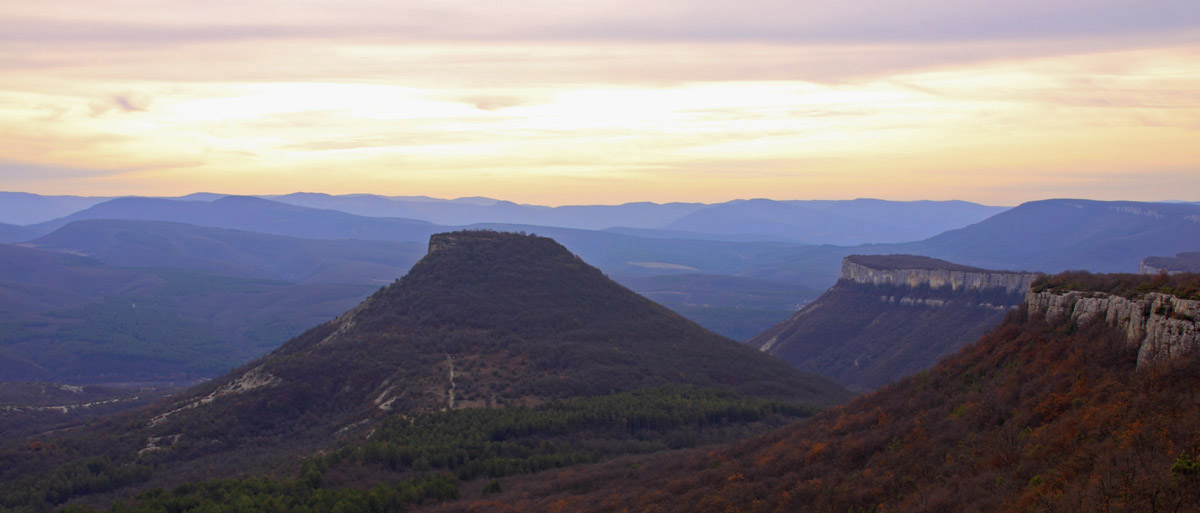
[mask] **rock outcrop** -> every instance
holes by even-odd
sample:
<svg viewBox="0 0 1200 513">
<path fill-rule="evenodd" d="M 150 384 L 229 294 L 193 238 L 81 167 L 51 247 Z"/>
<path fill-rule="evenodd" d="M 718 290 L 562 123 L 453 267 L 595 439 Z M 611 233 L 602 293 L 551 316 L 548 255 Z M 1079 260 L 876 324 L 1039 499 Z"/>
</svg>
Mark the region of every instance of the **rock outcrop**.
<svg viewBox="0 0 1200 513">
<path fill-rule="evenodd" d="M 939 359 L 974 341 L 1000 322 L 1008 311 L 1022 304 L 1025 292 L 1038 274 L 996 271 L 965 266 L 927 257 L 908 255 L 854 255 L 843 259 L 842 278 L 823 295 L 778 325 L 750 340 L 749 344 L 786 361 L 800 369 L 831 377 L 855 391 L 870 390 L 930 366 Z"/>
<path fill-rule="evenodd" d="M 864 255 L 852 255 L 843 260 L 841 278 L 863 284 L 882 285 L 905 285 L 912 287 L 926 285 L 933 289 L 948 287 L 952 290 L 969 290 L 1002 289 L 1009 293 L 1023 293 L 1039 275 L 1035 273 L 1000 271 L 995 271 L 959 265 L 937 259 L 905 255 L 870 256 Z"/>
<path fill-rule="evenodd" d="M 1200 316 L 1200 301 L 1181 299 L 1168 294 L 1150 293 L 1138 298 L 1129 298 L 1105 293 L 1073 291 L 1060 292 L 1047 290 L 1038 292 L 1030 291 L 1026 297 L 1026 303 L 1031 313 L 1041 313 L 1051 320 L 1069 319 L 1074 322 L 1083 323 L 1102 321 L 1124 333 L 1130 343 L 1138 348 L 1138 367 L 1153 362 L 1168 360 L 1190 352 L 1200 346 L 1200 333 L 1196 323 Z"/>
</svg>

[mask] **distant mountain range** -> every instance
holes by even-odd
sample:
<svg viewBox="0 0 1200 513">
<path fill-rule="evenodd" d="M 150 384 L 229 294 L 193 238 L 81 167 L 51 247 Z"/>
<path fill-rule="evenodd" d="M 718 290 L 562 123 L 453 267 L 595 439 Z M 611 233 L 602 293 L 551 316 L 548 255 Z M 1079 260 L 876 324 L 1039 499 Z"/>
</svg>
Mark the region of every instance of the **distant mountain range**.
<svg viewBox="0 0 1200 513">
<path fill-rule="evenodd" d="M 962 223 L 997 209 L 962 202 L 886 202 L 875 200 L 786 202 L 762 200 L 737 201 L 718 205 L 680 204 L 635 204 L 607 207 L 528 207 L 479 198 L 453 200 L 296 194 L 286 199 L 325 206 L 376 205 L 374 214 L 393 203 L 455 210 L 463 221 L 489 208 L 545 213 L 539 223 L 557 218 L 580 224 L 591 216 L 615 223 L 636 218 L 665 228 L 615 228 L 601 231 L 527 224 L 483 223 L 471 227 L 526 232 L 552 237 L 620 282 L 725 335 L 745 340 L 780 322 L 837 281 L 842 258 L 852 254 L 918 254 L 982 268 L 1053 272 L 1078 267 L 1094 271 L 1135 271 L 1142 258 L 1197 250 L 1200 246 L 1200 206 L 1180 203 L 1101 202 L 1084 200 L 1050 200 L 1027 203 L 980 221 L 918 241 L 889 244 L 808 245 L 793 239 L 829 236 L 846 240 L 881 240 Z M 401 276 L 420 255 L 429 234 L 453 229 L 423 220 L 362 216 L 336 210 L 309 208 L 261 198 L 202 193 L 176 199 L 128 197 L 109 200 L 61 218 L 29 226 L 0 225 L 0 238 L 29 246 L 92 256 L 110 267 L 166 267 L 223 276 L 228 279 L 281 280 L 278 291 L 297 284 L 319 288 L 312 299 L 294 296 L 299 311 L 331 314 L 366 296 L 372 288 Z M 256 354 L 298 332 L 297 318 L 320 320 L 313 317 L 270 318 L 254 314 L 208 317 L 222 326 L 217 333 L 258 333 L 249 339 L 234 334 L 230 340 L 255 340 L 243 354 Z M 0 284 L 0 291 L 19 305 L 30 297 L 19 290 L 36 284 L 21 280 Z M 275 331 L 248 325 L 234 327 L 231 318 L 286 328 Z M 223 311 L 225 306 L 210 302 L 190 315 Z M 77 292 L 61 287 L 48 296 L 73 297 Z M 25 333 L 36 325 L 23 321 L 14 333 Z M 52 199 L 22 194 L 23 202 Z M 95 302 L 108 296 L 83 294 Z"/>
<path fill-rule="evenodd" d="M 114 199 L 110 197 L 50 196 L 45 196 L 21 192 L 0 192 L 0 223 L 5 223 L 19 225 L 29 225 L 60 218 L 90 207 Z"/>
<path fill-rule="evenodd" d="M 1056 199 L 1026 203 L 976 224 L 947 232 L 923 241 L 899 246 L 907 253 L 915 253 L 986 268 L 1058 272 L 1070 269 L 1083 269 L 1095 272 L 1135 272 L 1141 259 L 1149 256 L 1170 255 L 1200 248 L 1200 205 Z"/>
<path fill-rule="evenodd" d="M 331 210 L 365 217 L 411 219 L 448 227 L 484 224 L 502 224 L 614 231 L 658 238 L 694 238 L 739 241 L 783 241 L 808 244 L 852 244 L 917 240 L 978 221 L 1007 209 L 959 201 L 928 201 L 906 202 L 864 199 L 844 201 L 810 201 L 740 200 L 711 205 L 698 203 L 629 203 L 620 205 L 536 206 L 482 198 L 438 199 L 423 197 L 393 197 L 363 194 L 334 196 L 315 192 L 259 197 L 279 203 L 319 210 Z M 248 227 L 266 213 L 236 196 L 202 193 L 176 198 L 87 198 L 0 193 L 0 223 L 23 225 L 43 224 L 36 229 L 43 234 L 73 220 L 106 218 L 163 220 L 229 228 L 263 230 Z M 401 235 L 384 228 L 395 223 L 357 222 L 360 227 L 373 226 L 364 233 L 346 234 L 342 237 L 398 239 Z M 277 226 L 270 233 L 293 236 L 332 237 L 315 226 L 306 236 L 294 227 Z M 212 213 L 196 203 L 216 203 L 228 214 Z M 192 205 L 172 205 L 163 201 L 187 202 Z M 102 207 L 87 213 L 79 212 L 93 206 Z"/>
<path fill-rule="evenodd" d="M 704 208 L 666 225 L 664 229 L 698 233 L 712 233 L 725 235 L 760 236 L 766 239 L 800 241 L 813 244 L 857 245 L 867 243 L 889 243 L 919 240 L 984 220 L 1008 209 L 1004 207 L 991 207 L 960 201 L 932 201 L 900 202 L 866 199 L 843 201 L 777 201 L 758 199 L 731 202 Z"/>
<path fill-rule="evenodd" d="M 322 282 L 326 283 L 387 285 L 402 275 L 424 254 L 425 246 L 419 243 L 356 239 L 325 240 L 289 237 L 244 231 L 205 227 L 173 222 L 99 219 L 72 222 L 46 236 L 27 242 L 27 246 L 89 256 L 115 267 L 172 267 L 192 269 L 239 277 L 275 279 L 298 283 Z"/>
<path fill-rule="evenodd" d="M 242 196 L 229 196 L 211 201 L 189 201 L 149 198 L 120 198 L 108 201 L 59 219 L 29 226 L 40 233 L 49 233 L 74 221 L 95 219 L 148 220 L 166 221 L 295 237 L 323 239 L 365 239 L 420 242 L 439 230 L 438 226 L 422 221 L 394 218 L 371 218 L 330 210 L 323 210 L 294 206 L 259 198 Z"/>
<path fill-rule="evenodd" d="M 1171 255 L 1200 248 L 1200 205 L 1172 203 L 1109 202 L 1071 199 L 1055 199 L 1025 203 L 980 222 L 920 241 L 895 244 L 868 244 L 851 247 L 832 246 L 787 248 L 777 252 L 772 260 L 760 260 L 740 271 L 745 275 L 758 278 L 768 277 L 786 268 L 783 262 L 791 262 L 793 269 L 811 270 L 829 283 L 836 280 L 840 259 L 852 254 L 907 254 L 920 255 L 987 269 L 1053 272 L 1075 269 L 1097 272 L 1136 272 L 1140 261 L 1150 256 Z"/>
</svg>

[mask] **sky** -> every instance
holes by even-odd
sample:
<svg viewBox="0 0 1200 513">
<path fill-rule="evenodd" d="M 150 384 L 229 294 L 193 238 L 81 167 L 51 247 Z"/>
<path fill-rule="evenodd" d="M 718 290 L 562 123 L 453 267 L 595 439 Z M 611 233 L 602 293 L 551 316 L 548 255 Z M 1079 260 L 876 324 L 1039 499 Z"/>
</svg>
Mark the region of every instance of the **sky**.
<svg viewBox="0 0 1200 513">
<path fill-rule="evenodd" d="M 1193 0 L 840 0 L 657 0 L 511 0 L 501 3 L 454 0 L 288 0 L 0 0 L 0 190 L 82 195 L 276 194 L 300 191 L 453 197 L 483 196 L 544 205 L 687 201 L 717 202 L 740 198 L 809 199 L 960 199 L 1001 206 L 1051 197 L 1200 201 L 1200 2 Z"/>
</svg>

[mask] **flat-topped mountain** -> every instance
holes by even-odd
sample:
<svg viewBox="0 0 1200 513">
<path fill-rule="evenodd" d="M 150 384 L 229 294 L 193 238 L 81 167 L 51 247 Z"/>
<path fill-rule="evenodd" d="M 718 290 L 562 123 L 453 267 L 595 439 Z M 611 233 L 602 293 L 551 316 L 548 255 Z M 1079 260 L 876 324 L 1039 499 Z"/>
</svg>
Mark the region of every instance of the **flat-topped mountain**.
<svg viewBox="0 0 1200 513">
<path fill-rule="evenodd" d="M 671 383 L 727 386 L 752 394 L 831 404 L 846 396 L 827 380 L 794 372 L 787 365 L 712 333 L 613 282 L 551 239 L 503 232 L 469 231 L 434 235 L 430 240 L 428 254 L 402 279 L 375 294 L 350 312 L 293 340 L 226 382 L 233 382 L 251 375 L 273 376 L 283 387 L 290 383 L 333 392 L 331 396 L 316 394 L 307 403 L 336 402 L 340 409 L 353 406 L 363 416 L 379 410 L 424 411 L 445 408 L 535 403 L 556 398 L 599 394 Z"/>
<path fill-rule="evenodd" d="M 102 426 L 93 426 L 85 436 L 104 436 L 102 449 L 69 437 L 48 444 L 90 454 L 102 450 L 106 457 L 139 472 L 138 484 L 153 474 L 156 483 L 172 485 L 197 476 L 198 469 L 220 469 L 213 477 L 237 476 L 248 469 L 294 468 L 299 460 L 343 440 L 364 441 L 376 428 L 390 433 L 437 412 L 538 406 L 574 398 L 590 398 L 674 386 L 685 387 L 681 397 L 694 396 L 702 389 L 745 399 L 755 397 L 804 404 L 807 411 L 847 400 L 852 394 L 831 380 L 799 371 L 778 359 L 711 332 L 616 283 L 549 238 L 512 233 L 470 231 L 434 235 L 427 254 L 403 277 L 336 319 L 309 330 L 261 358 L 139 414 Z M 69 452 L 56 449 L 46 458 L 63 458 L 60 468 L 0 452 L 0 462 L 57 473 L 70 466 Z M 630 413 L 615 409 L 594 421 L 617 418 Z M 730 413 L 713 413 L 727 418 L 741 410 L 734 404 Z M 636 398 L 614 399 L 618 406 Z M 695 445 L 702 439 L 676 442 Z"/>
<path fill-rule="evenodd" d="M 942 357 L 973 341 L 1000 322 L 1007 311 L 1019 305 L 1036 274 L 987 270 L 916 255 L 851 255 L 843 260 L 842 277 L 831 289 L 788 319 L 749 341 L 750 345 L 782 358 L 798 368 L 830 377 L 854 389 L 872 389 L 929 366 Z"/>
<path fill-rule="evenodd" d="M 1012 293 L 1023 293 L 1037 276 L 1035 273 L 996 271 L 962 265 L 938 259 L 914 255 L 850 255 L 843 260 L 842 278 L 862 284 L 883 285 L 907 285 L 911 287 L 927 286 L 934 289 L 947 287 L 953 291 L 999 289 Z"/>
</svg>

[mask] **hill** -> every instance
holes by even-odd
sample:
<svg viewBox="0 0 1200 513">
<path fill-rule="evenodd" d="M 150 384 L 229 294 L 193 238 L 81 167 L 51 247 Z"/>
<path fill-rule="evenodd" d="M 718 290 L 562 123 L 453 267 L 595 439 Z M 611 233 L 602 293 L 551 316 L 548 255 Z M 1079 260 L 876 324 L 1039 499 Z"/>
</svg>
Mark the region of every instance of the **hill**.
<svg viewBox="0 0 1200 513">
<path fill-rule="evenodd" d="M 275 280 L 240 278 L 184 269 L 111 267 L 93 258 L 20 246 L 0 245 L 0 374 L 7 380 L 50 380 L 77 383 L 186 380 L 214 376 L 278 346 L 283 341 L 355 304 L 371 292 L 373 286 L 312 283 L 296 284 Z"/>
<path fill-rule="evenodd" d="M 522 204 L 485 198 L 464 198 L 456 200 L 442 200 L 424 197 L 390 197 L 366 194 L 334 195 L 314 193 L 295 193 L 286 195 L 264 197 L 274 201 L 313 208 L 330 209 L 369 217 L 397 217 L 423 220 L 440 225 L 459 226 L 486 223 L 518 224 L 596 230 L 619 226 L 641 228 L 657 228 L 707 205 L 697 203 L 676 203 L 658 204 L 645 202 L 616 205 L 570 205 L 555 207 Z"/>
<path fill-rule="evenodd" d="M 1021 269 L 1045 272 L 1059 272 L 1071 269 L 1084 269 L 1094 272 L 1134 272 L 1142 258 L 1158 255 L 1169 255 L 1200 248 L 1200 206 L 1184 204 L 1092 201 L 1088 200 L 1057 199 L 1026 203 L 968 227 L 950 231 L 921 242 L 890 248 L 899 252 L 920 254 L 980 267 L 996 269 Z"/>
<path fill-rule="evenodd" d="M 841 279 L 831 289 L 784 321 L 750 340 L 748 344 L 781 358 L 800 369 L 830 377 L 853 389 L 870 390 L 929 367 L 938 360 L 977 339 L 997 325 L 1008 311 L 1020 305 L 1029 286 L 1037 275 L 990 271 L 914 255 L 851 255 L 844 260 Z"/>
<path fill-rule="evenodd" d="M 10 224 L 0 223 L 0 243 L 12 243 L 24 241 L 33 238 L 37 236 L 37 232 L 27 228 Z"/>
<path fill-rule="evenodd" d="M 110 265 L 124 267 L 170 267 L 192 269 L 239 277 L 275 279 L 298 283 L 387 284 L 405 273 L 424 253 L 423 245 L 412 243 L 347 239 L 335 240 L 304 239 L 159 221 L 107 220 L 88 220 L 72 222 L 50 234 L 29 242 L 33 247 L 90 256 Z"/>
<path fill-rule="evenodd" d="M 753 235 L 768 240 L 788 240 L 812 244 L 854 245 L 868 243 L 892 243 L 919 240 L 984 220 L 1008 209 L 1004 207 L 993 207 L 960 201 L 924 201 L 906 202 L 866 199 L 843 201 L 779 201 L 755 199 L 708 206 L 662 227 L 669 230 L 730 235 Z"/>
<path fill-rule="evenodd" d="M 1200 353 L 1195 348 L 1166 360 L 1138 363 L 1138 354 L 1145 343 L 1102 316 L 1062 316 L 1031 308 L 1012 313 L 998 328 L 935 367 L 797 424 L 731 447 L 650 458 L 629 459 L 579 470 L 505 481 L 503 493 L 469 502 L 431 508 L 437 511 L 550 511 L 608 512 L 625 511 L 887 511 L 891 512 L 970 511 L 1195 511 L 1200 499 L 1200 408 L 1195 392 L 1200 375 Z M 1196 321 L 1162 316 L 1163 320 L 1194 329 Z M 1200 312 L 1200 303 L 1191 303 L 1192 312 Z"/>
<path fill-rule="evenodd" d="M 438 228 L 434 225 L 422 221 L 394 218 L 368 218 L 331 210 L 310 209 L 248 196 L 227 196 L 211 201 L 191 201 L 185 200 L 129 197 L 111 200 L 61 218 L 30 226 L 41 234 L 49 233 L 74 221 L 96 219 L 156 220 L 303 238 L 330 239 L 367 239 L 401 241 L 423 241 Z"/>
<path fill-rule="evenodd" d="M 164 396 L 174 388 L 168 384 L 158 384 L 154 386 L 122 387 L 79 386 L 39 382 L 0 382 L 0 439 L 13 440 L 48 431 L 71 428 L 104 416 L 146 405 Z"/>
<path fill-rule="evenodd" d="M 424 243 L 428 235 L 443 228 L 420 221 L 391 218 L 376 218 L 285 204 L 258 198 L 200 196 L 195 199 L 120 198 L 33 228 L 37 232 L 59 231 L 38 242 L 39 246 L 94 255 L 114 265 L 170 265 L 243 276 L 310 282 L 361 283 L 363 279 L 376 279 L 415 260 L 412 247 L 401 247 L 402 257 L 387 255 L 395 245 Z M 636 237 L 617 233 L 524 225 L 488 224 L 473 228 L 535 232 L 551 236 L 621 281 L 657 275 L 687 273 L 734 275 L 759 255 L 772 254 L 794 244 L 729 242 Z M 744 338 L 784 318 L 778 312 L 759 308 L 713 309 L 687 309 L 688 316 L 726 335 Z M 334 241 L 326 243 L 275 240 L 276 246 L 262 245 L 269 237 L 133 222 L 154 220 L 263 234 Z M 792 265 L 787 272 L 771 275 L 768 280 L 805 285 L 810 276 L 799 274 Z M 621 209 L 657 208 L 648 204 L 612 207 Z M 739 291 L 750 301 L 756 290 Z M 107 219 L 109 224 L 76 224 L 83 221 L 97 223 Z M 478 206 L 471 202 L 451 202 L 457 205 Z M 740 293 L 733 287 L 725 289 L 728 294 Z M 393 201 L 371 196 L 369 201 Z"/>
<path fill-rule="evenodd" d="M 5 223 L 17 225 L 27 225 L 39 223 L 59 218 L 90 207 L 113 198 L 105 197 L 53 196 L 45 196 L 21 192 L 0 192 L 0 223 Z"/>
<path fill-rule="evenodd" d="M 1139 266 L 1139 273 L 1144 274 L 1157 274 L 1161 272 L 1165 272 L 1173 274 L 1178 273 L 1200 273 L 1200 252 L 1184 252 L 1172 257 L 1148 257 L 1142 260 Z"/>
<path fill-rule="evenodd" d="M 430 241 L 428 254 L 406 275 L 337 319 L 309 330 L 262 358 L 144 412 L 80 432 L 41 440 L 45 451 L 29 461 L 29 452 L 0 451 L 0 504 L 55 504 L 72 497 L 134 486 L 174 486 L 188 480 L 301 471 L 302 483 L 277 485 L 307 498 L 327 480 L 344 480 L 356 488 L 439 468 L 452 468 L 461 478 L 517 473 L 592 460 L 605 455 L 699 445 L 759 430 L 765 416 L 787 413 L 792 418 L 847 399 L 850 393 L 831 381 L 794 370 L 784 362 L 710 332 L 610 280 L 551 239 L 508 233 L 475 231 L 435 235 Z M 55 475 L 73 481 L 77 472 L 102 485 L 55 487 Z M 336 448 L 339 440 L 348 445 L 326 459 L 315 457 L 299 468 L 302 457 Z M 75 470 L 92 460 L 96 470 Z M 246 481 L 231 486 L 251 486 L 264 481 Z M 601 443 L 584 443 L 595 435 Z"/>
</svg>

